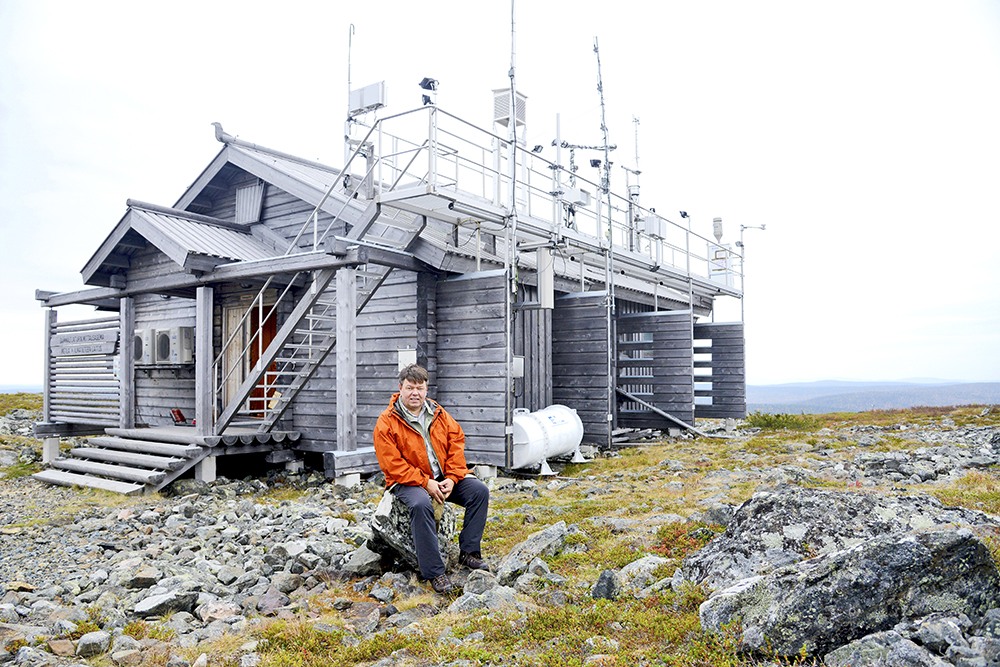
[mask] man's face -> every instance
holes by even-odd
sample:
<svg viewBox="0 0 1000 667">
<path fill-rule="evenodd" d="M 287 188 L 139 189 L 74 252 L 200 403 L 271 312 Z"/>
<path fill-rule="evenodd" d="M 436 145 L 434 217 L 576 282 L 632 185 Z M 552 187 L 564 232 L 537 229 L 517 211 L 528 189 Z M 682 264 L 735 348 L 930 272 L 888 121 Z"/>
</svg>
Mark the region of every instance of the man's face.
<svg viewBox="0 0 1000 667">
<path fill-rule="evenodd" d="M 423 407 L 427 394 L 427 390 L 428 386 L 426 382 L 417 384 L 413 383 L 408 380 L 404 380 L 400 386 L 400 397 L 404 405 L 411 413 L 416 413 Z"/>
</svg>

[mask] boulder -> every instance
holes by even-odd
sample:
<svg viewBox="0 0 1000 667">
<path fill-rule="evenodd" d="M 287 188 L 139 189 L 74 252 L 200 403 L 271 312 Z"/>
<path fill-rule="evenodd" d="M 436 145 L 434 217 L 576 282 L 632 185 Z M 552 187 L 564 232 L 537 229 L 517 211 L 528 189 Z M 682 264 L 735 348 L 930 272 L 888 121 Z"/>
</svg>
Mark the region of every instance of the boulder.
<svg viewBox="0 0 1000 667">
<path fill-rule="evenodd" d="M 936 612 L 967 616 L 974 623 L 981 621 L 1000 598 L 1000 576 L 987 546 L 968 529 L 951 527 L 910 533 L 890 533 L 848 548 L 777 569 L 768 575 L 751 577 L 716 593 L 699 608 L 703 630 L 712 633 L 722 632 L 723 626 L 738 622 L 742 628 L 741 648 L 762 654 L 822 656 L 833 649 L 873 633 L 891 630 L 903 620 L 921 618 Z"/>
<path fill-rule="evenodd" d="M 934 498 L 920 496 L 884 497 L 855 492 L 821 490 L 784 485 L 773 489 L 760 490 L 738 508 L 724 533 L 710 542 L 703 548 L 685 558 L 679 571 L 675 575 L 675 590 L 682 581 L 705 585 L 709 590 L 725 588 L 745 578 L 765 574 L 777 568 L 815 556 L 831 553 L 857 545 L 876 536 L 954 525 L 974 526 L 984 524 L 998 525 L 996 519 L 984 513 L 960 508 L 945 507 Z"/>
<path fill-rule="evenodd" d="M 111 633 L 102 630 L 87 633 L 81 636 L 77 643 L 76 651 L 76 655 L 83 657 L 92 657 L 105 652 L 111 647 L 112 641 Z"/>
<path fill-rule="evenodd" d="M 513 548 L 501 561 L 497 568 L 496 578 L 500 584 L 506 586 L 510 585 L 525 571 L 533 559 L 556 554 L 565 546 L 568 532 L 565 521 L 560 521 L 534 533 Z"/>
<path fill-rule="evenodd" d="M 596 599 L 602 599 L 615 600 L 620 596 L 622 589 L 622 581 L 619 575 L 613 570 L 605 570 L 601 572 L 597 581 L 591 590 L 591 596 Z"/>
<path fill-rule="evenodd" d="M 172 591 L 167 593 L 151 595 L 139 601 L 134 608 L 134 613 L 140 617 L 160 616 L 180 611 L 192 611 L 200 595 L 194 591 Z"/>
<path fill-rule="evenodd" d="M 391 492 L 385 491 L 370 521 L 372 537 L 368 545 L 371 550 L 386 557 L 398 555 L 415 570 L 419 569 L 410 526 L 411 513 L 408 507 Z M 458 513 L 453 503 L 445 502 L 436 514 L 439 546 L 447 568 L 451 569 L 457 565 L 459 549 L 455 539 Z"/>
</svg>

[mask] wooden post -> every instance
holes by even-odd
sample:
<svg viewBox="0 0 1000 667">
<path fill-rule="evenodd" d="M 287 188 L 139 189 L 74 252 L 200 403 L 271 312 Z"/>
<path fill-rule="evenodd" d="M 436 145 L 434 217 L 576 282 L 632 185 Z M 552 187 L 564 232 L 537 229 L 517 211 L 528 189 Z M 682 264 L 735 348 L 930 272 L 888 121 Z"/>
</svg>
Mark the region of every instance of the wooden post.
<svg viewBox="0 0 1000 667">
<path fill-rule="evenodd" d="M 195 465 L 195 480 L 208 483 L 213 482 L 217 479 L 217 456 L 207 456 Z"/>
<path fill-rule="evenodd" d="M 336 341 L 337 425 L 337 451 L 355 451 L 357 447 L 357 359 L 356 314 L 357 293 L 356 286 L 356 269 L 344 268 L 336 273 L 336 290 L 337 306 L 336 319 L 337 337 Z"/>
<path fill-rule="evenodd" d="M 202 286 L 196 289 L 195 365 L 195 418 L 197 435 L 210 435 L 214 433 L 213 414 L 212 407 L 215 401 L 212 373 L 213 353 L 214 292 L 212 287 Z"/>
<path fill-rule="evenodd" d="M 52 356 L 51 342 L 52 334 L 57 321 L 57 310 L 50 308 L 45 312 L 44 333 L 43 374 L 43 414 L 42 421 L 45 423 L 51 423 L 51 394 Z"/>
<path fill-rule="evenodd" d="M 47 437 L 43 439 L 42 458 L 42 463 L 46 464 L 50 463 L 58 458 L 60 453 L 59 444 L 60 446 L 60 439 L 57 435 L 52 437 Z"/>
<path fill-rule="evenodd" d="M 135 315 L 134 301 L 132 297 L 124 297 L 120 299 L 119 324 L 119 428 L 135 428 L 135 389 L 133 340 L 135 328 Z"/>
</svg>

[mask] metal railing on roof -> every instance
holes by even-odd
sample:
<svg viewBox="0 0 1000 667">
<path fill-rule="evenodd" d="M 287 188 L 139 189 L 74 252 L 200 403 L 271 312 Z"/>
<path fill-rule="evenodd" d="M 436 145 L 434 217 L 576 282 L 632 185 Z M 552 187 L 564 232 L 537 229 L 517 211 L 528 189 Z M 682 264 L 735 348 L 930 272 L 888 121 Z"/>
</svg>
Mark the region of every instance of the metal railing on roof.
<svg viewBox="0 0 1000 667">
<path fill-rule="evenodd" d="M 462 193 L 497 209 L 508 210 L 513 186 L 518 214 L 549 225 L 555 235 L 562 228 L 573 229 L 594 239 L 594 247 L 606 247 L 609 239 L 616 249 L 648 256 L 652 266 L 670 266 L 686 274 L 709 279 L 742 291 L 741 252 L 690 230 L 689 223 L 679 224 L 614 191 L 604 194 L 599 183 L 550 160 L 519 145 L 515 151 L 517 181 L 512 185 L 509 173 L 510 146 L 507 138 L 478 127 L 435 106 L 431 105 L 379 119 L 371 126 L 354 123 L 368 132 L 359 141 L 344 171 L 352 175 L 350 183 L 370 180 L 372 198 L 384 192 L 419 188 L 446 195 Z M 355 158 L 360 151 L 370 158 L 363 163 Z"/>
</svg>

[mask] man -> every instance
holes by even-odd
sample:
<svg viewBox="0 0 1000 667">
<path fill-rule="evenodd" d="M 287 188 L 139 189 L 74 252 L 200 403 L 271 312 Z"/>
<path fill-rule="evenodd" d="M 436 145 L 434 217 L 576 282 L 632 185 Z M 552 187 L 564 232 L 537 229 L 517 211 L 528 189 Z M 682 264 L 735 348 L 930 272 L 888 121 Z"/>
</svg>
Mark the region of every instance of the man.
<svg viewBox="0 0 1000 667">
<path fill-rule="evenodd" d="M 399 392 L 393 395 L 389 406 L 379 417 L 374 432 L 374 444 L 380 467 L 385 476 L 387 489 L 407 505 L 411 512 L 411 527 L 420 573 L 440 593 L 449 593 L 454 587 L 448 576 L 438 545 L 433 503 L 453 502 L 465 508 L 463 527 L 459 536 L 460 564 L 472 569 L 489 570 L 481 557 L 481 540 L 487 516 L 489 492 L 485 484 L 474 477 L 467 466 L 464 453 L 465 437 L 462 428 L 439 404 L 427 399 L 428 373 L 424 368 L 414 364 L 406 367 L 399 373 Z"/>
</svg>

